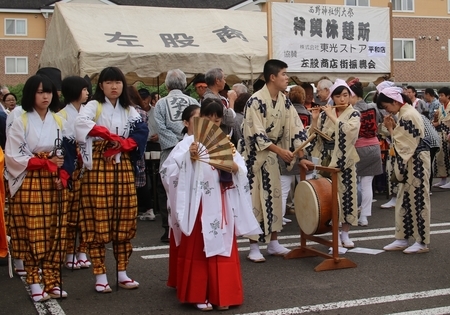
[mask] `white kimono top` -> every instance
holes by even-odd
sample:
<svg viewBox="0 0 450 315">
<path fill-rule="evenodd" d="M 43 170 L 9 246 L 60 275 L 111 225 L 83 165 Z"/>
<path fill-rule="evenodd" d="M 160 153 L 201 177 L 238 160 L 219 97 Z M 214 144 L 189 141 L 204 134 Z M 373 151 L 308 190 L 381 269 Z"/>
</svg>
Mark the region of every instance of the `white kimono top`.
<svg viewBox="0 0 450 315">
<path fill-rule="evenodd" d="M 119 135 L 124 138 L 128 138 L 137 122 L 142 122 L 142 119 L 140 115 L 134 107 L 130 106 L 126 109 L 121 106 L 118 99 L 115 107 L 106 97 L 106 102 L 102 104 L 94 100 L 89 102 L 81 108 L 79 113 L 75 121 L 75 137 L 78 142 L 84 165 L 90 170 L 92 169 L 92 155 L 93 141 L 99 140 L 103 140 L 102 138 L 90 137 L 88 134 L 96 124 L 107 128 L 111 133 Z M 121 152 L 115 155 L 115 162 L 120 163 Z M 145 140 L 147 136 L 145 133 Z"/>
<path fill-rule="evenodd" d="M 27 174 L 27 168 L 29 159 L 34 157 L 34 153 L 45 152 L 50 152 L 53 150 L 57 136 L 57 129 L 61 129 L 59 136 L 61 140 L 65 134 L 64 130 L 66 122 L 63 118 L 58 117 L 61 121 L 57 122 L 56 114 L 48 111 L 43 121 L 35 110 L 31 112 L 22 112 L 22 116 L 17 116 L 13 122 L 8 133 L 5 149 L 5 160 L 6 164 L 5 177 L 8 181 L 11 197 L 15 194 L 21 186 Z"/>
<path fill-rule="evenodd" d="M 252 211 L 249 183 L 247 177 L 247 170 L 242 156 L 236 153 L 234 160 L 239 168 L 238 172 L 232 175 L 234 186 L 224 192 L 224 201 L 221 195 L 221 186 L 219 180 L 219 172 L 210 165 L 204 162 L 191 160 L 189 149 L 194 140 L 194 136 L 186 136 L 172 151 L 161 167 L 161 177 L 168 196 L 168 205 L 170 209 L 169 224 L 173 230 L 177 247 L 180 242 L 181 234 L 190 235 L 194 226 L 201 201 L 202 209 L 201 223 L 206 257 L 218 255 L 230 257 L 234 235 L 253 235 L 262 233 L 258 223 Z"/>
</svg>

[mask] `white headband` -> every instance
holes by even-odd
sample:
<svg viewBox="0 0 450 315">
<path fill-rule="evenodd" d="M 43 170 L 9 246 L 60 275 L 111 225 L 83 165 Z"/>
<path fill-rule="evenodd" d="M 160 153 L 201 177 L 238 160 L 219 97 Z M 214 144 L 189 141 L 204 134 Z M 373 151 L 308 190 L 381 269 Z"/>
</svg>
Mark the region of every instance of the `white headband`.
<svg viewBox="0 0 450 315">
<path fill-rule="evenodd" d="M 331 98 L 331 96 L 334 91 L 337 87 L 342 86 L 346 87 L 350 92 L 351 96 L 353 96 L 355 95 L 354 92 L 353 92 L 345 81 L 341 79 L 336 79 L 335 83 L 330 87 L 330 92 L 328 98 Z"/>
<path fill-rule="evenodd" d="M 402 88 L 397 87 L 393 86 L 394 87 L 388 87 L 383 89 L 380 93 L 381 93 L 390 98 L 402 104 L 404 104 L 404 102 L 401 94 L 402 94 L 403 91 Z"/>
</svg>

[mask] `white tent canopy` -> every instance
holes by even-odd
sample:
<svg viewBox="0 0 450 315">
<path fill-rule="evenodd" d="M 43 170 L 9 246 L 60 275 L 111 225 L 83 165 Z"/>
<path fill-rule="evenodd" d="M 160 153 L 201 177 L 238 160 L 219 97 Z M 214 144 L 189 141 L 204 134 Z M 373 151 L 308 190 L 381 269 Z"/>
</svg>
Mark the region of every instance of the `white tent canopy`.
<svg viewBox="0 0 450 315">
<path fill-rule="evenodd" d="M 93 4 L 79 4 L 57 3 L 40 59 L 40 67 L 55 67 L 61 69 L 63 77 L 70 75 L 88 76 L 95 79 L 102 69 L 109 66 L 119 67 L 127 76 L 128 83 L 139 81 L 149 84 L 155 84 L 157 80 L 161 84 L 165 72 L 171 69 L 179 68 L 189 77 L 216 67 L 221 67 L 226 75 L 234 76 L 240 80 L 255 80 L 263 70 L 263 66 L 267 58 L 267 22 L 265 13 L 256 12 L 207 9 L 192 9 L 97 5 Z"/>
</svg>

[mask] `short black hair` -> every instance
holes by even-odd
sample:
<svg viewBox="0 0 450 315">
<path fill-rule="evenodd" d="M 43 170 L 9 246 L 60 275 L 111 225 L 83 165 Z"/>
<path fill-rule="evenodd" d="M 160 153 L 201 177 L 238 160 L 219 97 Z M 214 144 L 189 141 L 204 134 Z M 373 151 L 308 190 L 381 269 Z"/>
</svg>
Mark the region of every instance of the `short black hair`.
<svg viewBox="0 0 450 315">
<path fill-rule="evenodd" d="M 250 93 L 242 93 L 235 99 L 234 109 L 236 113 L 242 113 L 244 110 L 245 106 L 251 95 Z"/>
<path fill-rule="evenodd" d="M 68 104 L 79 99 L 84 88 L 88 89 L 88 83 L 84 78 L 77 76 L 70 76 L 65 78 L 62 82 L 61 89 L 62 94 L 64 98 L 64 104 Z"/>
<path fill-rule="evenodd" d="M 128 108 L 131 102 L 130 101 L 127 90 L 127 83 L 124 75 L 120 69 L 116 67 L 107 67 L 101 71 L 97 82 L 95 94 L 93 95 L 93 99 L 101 103 L 106 103 L 106 97 L 103 91 L 100 87 L 100 84 L 106 81 L 121 81 L 123 85 L 122 93 L 119 98 L 120 105 L 124 108 Z"/>
<path fill-rule="evenodd" d="M 142 88 L 138 90 L 138 92 L 141 98 L 144 99 L 148 98 L 151 95 L 149 91 L 147 90 L 149 89 L 143 88 Z"/>
<path fill-rule="evenodd" d="M 313 90 L 313 87 L 310 83 L 306 82 L 302 82 L 300 86 L 306 91 L 308 89 Z"/>
<path fill-rule="evenodd" d="M 417 91 L 414 86 L 409 85 L 405 88 L 408 89 L 412 90 L 416 98 L 417 96 Z"/>
<path fill-rule="evenodd" d="M 263 88 L 265 84 L 265 81 L 261 79 L 257 79 L 253 84 L 253 92 L 256 92 Z"/>
<path fill-rule="evenodd" d="M 200 116 L 203 116 L 208 117 L 216 115 L 219 119 L 223 117 L 223 108 L 224 106 L 219 101 L 212 99 L 211 98 L 212 101 L 204 102 L 202 102 L 202 104 L 200 112 Z"/>
<path fill-rule="evenodd" d="M 350 87 L 350 88 L 354 93 L 357 97 L 363 98 L 364 93 L 363 92 L 363 87 L 361 82 L 354 82 Z"/>
<path fill-rule="evenodd" d="M 52 99 L 48 108 L 54 112 L 58 111 L 60 105 L 57 90 L 55 86 L 52 82 L 47 76 L 43 75 L 34 75 L 29 78 L 26 82 L 23 89 L 22 106 L 23 110 L 27 112 L 33 112 L 35 105 L 35 98 L 38 88 L 42 83 L 42 88 L 43 92 L 52 93 Z"/>
<path fill-rule="evenodd" d="M 285 69 L 289 66 L 286 63 L 280 60 L 274 59 L 270 59 L 265 63 L 263 72 L 264 74 L 264 78 L 266 83 L 270 81 L 270 76 L 273 75 L 277 76 L 279 72 L 283 69 Z"/>
<path fill-rule="evenodd" d="M 438 94 L 443 94 L 447 96 L 449 96 L 450 94 L 450 88 L 446 87 L 443 87 L 438 90 Z"/>
<path fill-rule="evenodd" d="M 190 105 L 185 108 L 182 113 L 182 118 L 181 116 L 182 121 L 189 121 L 190 119 L 193 115 L 195 111 L 200 109 L 200 107 L 199 106 L 194 104 L 195 105 Z M 187 127 L 184 127 L 182 130 L 182 134 L 186 134 L 187 132 Z"/>
<path fill-rule="evenodd" d="M 12 95 L 15 99 L 17 102 L 17 98 L 15 94 L 10 92 L 11 93 L 7 93 L 3 95 L 3 97 L 2 101 L 5 102 L 7 97 L 7 96 Z"/>
<path fill-rule="evenodd" d="M 424 94 L 426 94 L 430 95 L 434 97 L 436 97 L 436 93 L 435 93 L 434 89 L 430 88 L 426 88 L 424 92 Z"/>
<path fill-rule="evenodd" d="M 203 74 L 197 74 L 192 82 L 193 86 L 194 86 L 199 83 L 205 83 L 206 85 L 205 75 Z"/>
</svg>

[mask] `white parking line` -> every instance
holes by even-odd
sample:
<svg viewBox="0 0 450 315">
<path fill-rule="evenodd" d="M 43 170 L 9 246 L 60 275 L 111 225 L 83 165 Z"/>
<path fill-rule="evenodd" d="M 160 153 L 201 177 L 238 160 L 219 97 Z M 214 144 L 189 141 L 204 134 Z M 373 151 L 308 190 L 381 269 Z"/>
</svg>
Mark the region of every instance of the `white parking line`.
<svg viewBox="0 0 450 315">
<path fill-rule="evenodd" d="M 352 238 L 352 241 L 356 242 L 359 241 L 366 241 L 384 239 L 393 239 L 393 235 L 379 235 L 375 236 L 361 237 Z M 170 254 L 158 254 L 154 255 L 147 255 L 141 256 L 141 258 L 146 259 L 157 259 L 168 258 Z M 431 235 L 442 234 L 446 234 L 450 233 L 449 229 L 445 230 L 441 230 L 431 231 L 430 233 Z M 285 247 L 294 247 L 299 246 L 299 245 L 298 241 L 297 243 L 283 243 L 281 244 Z M 248 247 L 240 247 L 239 246 L 238 251 L 248 251 L 251 249 Z M 262 249 L 266 249 L 268 245 L 260 245 L 259 248 Z M 312 242 L 307 242 L 307 245 L 313 245 L 318 243 Z"/>
<path fill-rule="evenodd" d="M 44 302 L 34 302 L 34 305 L 39 315 L 65 315 L 65 313 L 59 304 L 55 299 L 50 299 Z M 29 294 L 32 300 L 30 287 L 26 281 L 26 276 L 22 276 L 21 279 L 24 284 L 26 289 Z"/>
<path fill-rule="evenodd" d="M 349 232 L 350 234 L 373 233 L 392 231 L 394 231 L 394 227 L 388 227 L 390 228 L 386 228 L 366 229 L 352 230 Z M 133 247 L 133 251 L 135 252 L 140 251 L 146 251 L 157 250 L 168 249 L 170 245 L 158 245 L 160 246 L 138 247 Z M 279 235 L 278 238 L 279 240 L 288 239 L 297 239 L 301 236 L 298 234 L 294 235 Z M 438 223 L 434 224 L 429 225 L 431 228 L 436 227 L 441 227 L 450 226 L 450 223 Z M 238 239 L 237 242 L 240 243 L 247 243 L 249 239 Z M 326 233 L 321 235 L 319 236 L 331 236 L 331 233 Z"/>
<path fill-rule="evenodd" d="M 441 289 L 393 295 L 376 297 L 342 301 L 329 303 L 282 309 L 275 310 L 261 311 L 251 313 L 239 314 L 237 315 L 272 315 L 301 314 L 305 313 L 326 311 L 371 305 L 401 301 L 434 297 L 439 296 L 450 295 L 450 287 L 445 289 Z M 398 313 L 401 314 L 411 314 L 409 313 Z M 416 313 L 419 314 L 429 314 L 427 313 Z M 430 313 L 434 315 L 438 313 Z"/>
<path fill-rule="evenodd" d="M 428 309 L 424 309 L 413 311 L 404 312 L 398 313 L 393 313 L 388 315 L 435 315 L 450 314 L 450 306 L 446 306 L 448 307 L 443 307 Z"/>
</svg>

